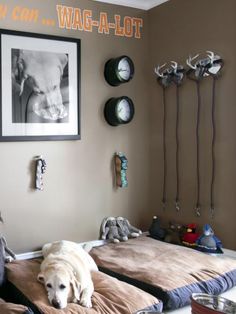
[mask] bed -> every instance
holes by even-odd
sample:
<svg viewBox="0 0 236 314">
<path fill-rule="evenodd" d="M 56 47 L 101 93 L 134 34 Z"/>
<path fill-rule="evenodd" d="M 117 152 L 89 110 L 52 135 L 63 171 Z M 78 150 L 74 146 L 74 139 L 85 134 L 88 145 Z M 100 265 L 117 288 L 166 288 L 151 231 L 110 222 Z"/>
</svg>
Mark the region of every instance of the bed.
<svg viewBox="0 0 236 314">
<path fill-rule="evenodd" d="M 199 292 L 218 295 L 226 291 L 236 285 L 236 260 L 212 256 L 181 246 L 162 242 L 151 238 L 147 236 L 142 236 L 125 242 L 115 243 L 111 243 L 98 247 L 92 249 L 91 254 L 98 266 L 100 270 L 119 279 L 138 287 L 151 294 L 163 301 L 164 310 L 173 310 L 184 306 L 190 304 L 190 297 L 193 292 Z"/>
<path fill-rule="evenodd" d="M 69 304 L 64 310 L 57 310 L 49 304 L 45 288 L 37 280 L 37 276 L 40 267 L 41 259 L 29 260 L 15 261 L 6 265 L 6 269 L 7 281 L 5 289 L 6 289 L 6 294 L 10 295 L 13 301 L 19 303 L 23 304 L 31 308 L 34 314 L 110 314 L 133 314 L 140 310 L 151 310 L 160 313 L 162 310 L 162 302 L 153 296 L 137 288 L 99 271 L 92 273 L 95 290 L 92 299 L 93 306 L 91 309 L 87 309 L 77 304 Z"/>
</svg>

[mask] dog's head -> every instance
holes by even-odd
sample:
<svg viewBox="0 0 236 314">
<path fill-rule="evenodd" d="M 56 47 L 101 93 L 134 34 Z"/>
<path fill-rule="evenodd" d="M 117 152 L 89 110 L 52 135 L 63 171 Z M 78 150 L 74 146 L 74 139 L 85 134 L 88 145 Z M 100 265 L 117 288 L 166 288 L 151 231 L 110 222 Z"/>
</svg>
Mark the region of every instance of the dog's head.
<svg viewBox="0 0 236 314">
<path fill-rule="evenodd" d="M 59 265 L 50 265 L 48 268 L 38 274 L 38 281 L 44 284 L 47 291 L 49 301 L 55 308 L 62 309 L 66 307 L 68 302 L 78 302 L 80 299 L 80 283 L 76 279 L 74 274 L 72 270 L 66 268 Z"/>
</svg>

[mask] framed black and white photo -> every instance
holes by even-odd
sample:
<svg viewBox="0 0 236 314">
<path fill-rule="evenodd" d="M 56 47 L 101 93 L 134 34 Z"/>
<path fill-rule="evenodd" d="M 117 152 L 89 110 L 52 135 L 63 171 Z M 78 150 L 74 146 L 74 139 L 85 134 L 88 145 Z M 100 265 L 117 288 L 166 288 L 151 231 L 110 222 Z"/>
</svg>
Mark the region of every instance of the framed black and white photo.
<svg viewBox="0 0 236 314">
<path fill-rule="evenodd" d="M 78 39 L 21 32 L 6 30 L 0 30 L 0 46 L 1 92 L 0 96 L 1 100 L 0 111 L 0 141 L 23 141 L 46 140 L 76 140 L 80 138 L 80 40 Z"/>
</svg>

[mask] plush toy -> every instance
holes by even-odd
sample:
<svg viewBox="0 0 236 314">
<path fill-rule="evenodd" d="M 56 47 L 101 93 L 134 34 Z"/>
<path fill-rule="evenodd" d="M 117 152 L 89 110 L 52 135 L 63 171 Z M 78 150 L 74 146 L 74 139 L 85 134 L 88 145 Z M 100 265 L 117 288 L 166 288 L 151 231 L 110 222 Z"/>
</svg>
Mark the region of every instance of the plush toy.
<svg viewBox="0 0 236 314">
<path fill-rule="evenodd" d="M 213 230 L 209 224 L 205 224 L 203 228 L 203 234 L 198 238 L 196 242 L 199 248 L 204 251 L 211 252 L 215 252 L 219 251 L 219 253 L 222 253 L 221 247 L 222 249 L 222 244 L 220 240 L 214 235 L 214 231 Z"/>
<path fill-rule="evenodd" d="M 126 187 L 128 186 L 127 173 L 126 175 L 128 165 L 128 161 L 126 157 L 123 153 L 120 152 L 115 154 L 115 161 L 116 179 L 116 185 L 121 188 Z"/>
<path fill-rule="evenodd" d="M 37 156 L 36 159 L 36 171 L 35 184 L 35 188 L 38 190 L 43 190 L 43 174 L 45 173 L 46 169 L 46 163 L 45 158 L 44 160 L 42 156 Z"/>
<path fill-rule="evenodd" d="M 181 240 L 182 236 L 182 234 L 184 226 L 181 224 L 173 222 L 169 222 L 169 228 L 165 231 L 167 231 L 166 235 L 164 239 L 165 242 L 175 244 L 182 244 Z"/>
<path fill-rule="evenodd" d="M 123 230 L 119 227 L 118 226 L 118 231 L 120 238 L 121 241 L 128 241 L 128 237 L 124 231 L 125 230 Z"/>
<path fill-rule="evenodd" d="M 109 240 L 116 243 L 120 242 L 120 238 L 121 239 L 119 231 L 116 220 L 114 217 L 108 217 L 104 218 L 102 223 L 101 226 L 100 234 L 100 238 L 104 240 L 108 239 Z"/>
<path fill-rule="evenodd" d="M 183 235 L 182 240 L 183 244 L 187 246 L 194 246 L 196 245 L 196 241 L 199 237 L 199 233 L 196 232 L 197 226 L 195 223 L 191 223 L 186 226 L 186 231 Z"/>
<path fill-rule="evenodd" d="M 157 216 L 153 216 L 153 220 L 151 225 L 149 229 L 149 233 L 152 238 L 159 240 L 164 240 L 164 239 L 166 235 L 166 230 L 161 227 L 160 220 Z"/>
<path fill-rule="evenodd" d="M 142 234 L 142 231 L 133 226 L 129 223 L 128 219 L 122 217 L 118 217 L 116 218 L 117 224 L 121 230 L 123 234 L 124 237 L 124 235 L 128 238 L 135 238 Z"/>
</svg>

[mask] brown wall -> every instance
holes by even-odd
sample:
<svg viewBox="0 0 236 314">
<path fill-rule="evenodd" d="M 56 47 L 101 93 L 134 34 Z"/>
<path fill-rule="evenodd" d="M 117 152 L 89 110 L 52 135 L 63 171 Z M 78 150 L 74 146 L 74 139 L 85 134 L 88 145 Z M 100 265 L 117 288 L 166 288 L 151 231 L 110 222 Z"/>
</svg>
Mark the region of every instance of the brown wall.
<svg viewBox="0 0 236 314">
<path fill-rule="evenodd" d="M 10 13 L 14 5 L 26 6 L 30 8 L 36 8 L 40 10 L 40 17 L 44 17 L 56 19 L 56 5 L 61 1 L 51 0 L 42 1 L 32 0 L 13 0 L 0 2 L 8 5 L 9 12 L 5 19 L 0 19 L 0 28 L 71 37 L 81 38 L 82 49 L 81 66 L 81 131 L 82 137 L 80 141 L 18 142 L 0 143 L 0 167 L 1 171 L 0 186 L 0 208 L 6 224 L 1 228 L 7 239 L 10 247 L 17 252 L 21 252 L 36 249 L 46 242 L 58 239 L 67 239 L 77 241 L 84 241 L 98 238 L 100 223 L 105 216 L 115 216 L 119 215 L 127 217 L 133 224 L 141 227 L 143 223 L 150 216 L 145 217 L 149 197 L 149 136 L 148 85 L 146 80 L 147 74 L 147 12 L 124 7 L 108 5 L 86 0 L 67 0 L 64 5 L 86 9 L 92 9 L 94 15 L 98 16 L 100 11 L 107 12 L 110 18 L 115 14 L 123 16 L 141 17 L 145 20 L 141 39 L 116 37 L 112 34 L 108 35 L 61 29 L 57 26 L 45 26 L 40 23 L 30 23 L 12 20 Z M 103 115 L 103 110 L 106 100 L 113 96 L 127 95 L 132 98 L 135 104 L 136 113 L 133 121 L 128 125 L 115 128 L 108 125 L 105 121 Z M 109 58 L 118 56 L 126 54 L 133 59 L 136 71 L 134 79 L 128 84 L 115 88 L 108 85 L 105 81 L 103 76 L 104 64 Z M 128 174 L 129 188 L 115 190 L 112 159 L 115 151 L 121 151 L 125 153 L 128 159 Z M 32 177 L 32 159 L 39 154 L 43 155 L 47 162 L 47 169 L 44 175 L 44 191 L 40 192 L 31 189 Z"/>
<path fill-rule="evenodd" d="M 209 50 L 216 52 L 223 57 L 225 64 L 221 77 L 217 83 L 216 100 L 216 145 L 215 149 L 216 155 L 215 208 L 215 216 L 213 221 L 210 217 L 209 210 L 210 205 L 211 153 L 210 148 L 212 132 L 210 121 L 211 99 L 211 79 L 204 80 L 201 85 L 202 99 L 202 107 L 200 125 L 200 134 L 201 208 L 201 217 L 197 218 L 194 212 L 196 200 L 196 147 L 195 138 L 196 116 L 196 87 L 192 81 L 186 80 L 180 91 L 180 195 L 181 211 L 177 214 L 174 204 L 176 189 L 175 154 L 175 120 L 176 116 L 175 87 L 171 86 L 167 92 L 167 163 L 168 167 L 167 176 L 167 194 L 168 204 L 164 213 L 161 205 L 162 193 L 163 162 L 162 147 L 162 126 L 163 112 L 161 87 L 156 84 L 154 73 L 151 82 L 151 92 L 152 102 L 151 117 L 152 121 L 151 140 L 151 205 L 152 213 L 158 215 L 166 222 L 171 219 L 180 222 L 188 223 L 195 222 L 200 226 L 206 223 L 210 223 L 225 247 L 236 249 L 236 230 L 235 226 L 236 216 L 235 206 L 236 202 L 235 188 L 236 184 L 236 165 L 235 161 L 236 151 L 236 125 L 235 121 L 236 113 L 235 99 L 236 95 L 235 89 L 236 79 L 235 73 L 236 65 L 236 44 L 235 40 L 236 30 L 236 2 L 232 0 L 225 1 L 219 0 L 172 0 L 149 11 L 150 39 L 151 47 L 150 70 L 153 74 L 154 66 L 173 60 L 184 64 L 189 54 L 193 55 Z"/>
</svg>

